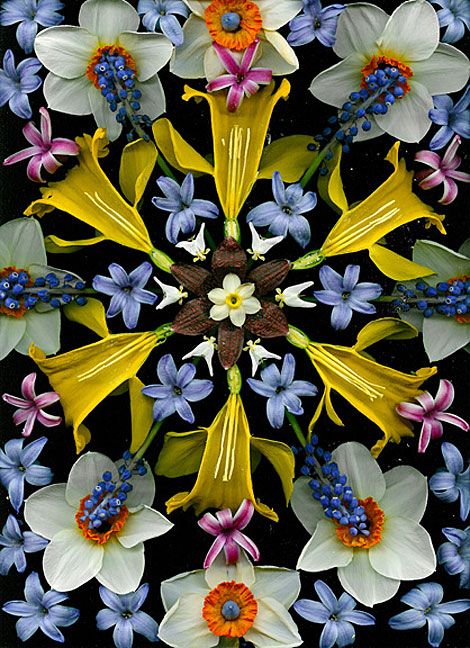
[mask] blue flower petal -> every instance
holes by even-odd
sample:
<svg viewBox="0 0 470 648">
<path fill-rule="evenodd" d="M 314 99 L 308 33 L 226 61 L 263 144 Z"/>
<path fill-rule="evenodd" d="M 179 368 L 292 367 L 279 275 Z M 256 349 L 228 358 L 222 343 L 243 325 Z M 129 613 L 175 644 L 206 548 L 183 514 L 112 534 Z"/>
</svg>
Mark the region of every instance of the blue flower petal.
<svg viewBox="0 0 470 648">
<path fill-rule="evenodd" d="M 132 615 L 130 621 L 135 632 L 136 632 L 142 635 L 147 639 L 152 642 L 157 641 L 158 630 L 158 626 L 154 619 L 146 613 L 142 611 L 138 611 Z"/>
<path fill-rule="evenodd" d="M 390 627 L 395 630 L 409 630 L 423 627 L 426 623 L 426 617 L 423 612 L 415 609 L 411 609 L 403 612 L 390 618 L 389 623 Z"/>
<path fill-rule="evenodd" d="M 316 601 L 305 599 L 301 599 L 295 602 L 293 607 L 298 614 L 308 621 L 315 623 L 325 624 L 328 620 L 330 616 L 330 611 L 322 604 Z"/>
<path fill-rule="evenodd" d="M 116 625 L 113 634 L 113 638 L 116 648 L 132 648 L 133 640 L 133 630 L 131 622 L 127 619 L 121 619 Z"/>
<path fill-rule="evenodd" d="M 338 602 L 336 597 L 331 589 L 327 584 L 320 580 L 316 580 L 314 585 L 315 590 L 323 605 L 329 610 L 330 614 L 336 614 L 338 607 Z"/>
<path fill-rule="evenodd" d="M 328 620 L 325 625 L 322 631 L 320 638 L 319 644 L 319 648 L 331 648 L 336 642 L 338 635 L 337 623 L 334 621 Z"/>
</svg>

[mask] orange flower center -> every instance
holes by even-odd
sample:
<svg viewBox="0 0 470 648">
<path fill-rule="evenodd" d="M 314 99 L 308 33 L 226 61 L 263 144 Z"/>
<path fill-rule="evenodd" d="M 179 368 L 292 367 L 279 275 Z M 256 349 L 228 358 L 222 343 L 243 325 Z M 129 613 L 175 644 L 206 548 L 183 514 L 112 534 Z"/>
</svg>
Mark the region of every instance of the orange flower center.
<svg viewBox="0 0 470 648">
<path fill-rule="evenodd" d="M 358 500 L 359 505 L 363 507 L 367 516 L 369 522 L 368 535 L 359 534 L 354 536 L 349 533 L 350 525 L 337 525 L 336 534 L 340 541 L 345 545 L 349 547 L 367 549 L 379 543 L 382 537 L 382 530 L 384 522 L 384 514 L 373 498 L 369 497 L 363 500 Z"/>
<path fill-rule="evenodd" d="M 101 91 L 100 81 L 99 80 L 101 76 L 106 74 L 106 70 L 101 71 L 97 71 L 97 66 L 101 65 L 104 57 L 106 60 L 108 56 L 120 56 L 124 58 L 126 68 L 130 68 L 137 76 L 137 69 L 136 62 L 128 51 L 121 46 L 113 45 L 106 45 L 98 48 L 94 53 L 86 69 L 86 76 L 97 89 Z"/>
<path fill-rule="evenodd" d="M 396 59 L 384 56 L 373 56 L 369 63 L 363 67 L 361 71 L 363 78 L 361 84 L 361 88 L 368 88 L 368 85 L 365 79 L 370 75 L 375 73 L 380 69 L 387 67 L 396 68 L 401 75 L 407 79 L 412 77 L 413 75 L 411 68 Z M 402 82 L 396 80 L 393 87 L 400 87 L 403 91 L 403 95 L 395 97 L 397 99 L 402 99 L 411 89 L 409 85 L 406 81 Z"/>
<path fill-rule="evenodd" d="M 101 545 L 106 543 L 112 536 L 117 534 L 123 527 L 129 514 L 127 507 L 125 505 L 121 505 L 120 512 L 115 516 L 107 520 L 98 528 L 89 528 L 89 523 L 87 519 L 83 520 L 81 518 L 83 517 L 86 510 L 85 503 L 90 498 L 89 494 L 80 501 L 80 505 L 75 517 L 78 526 L 82 532 L 83 536 L 87 539 Z"/>
<path fill-rule="evenodd" d="M 455 321 L 460 324 L 470 324 L 470 311 L 464 314 L 456 314 L 454 317 Z M 458 281 L 466 282 L 470 279 L 470 275 L 464 275 L 459 277 L 454 277 L 448 280 L 448 283 L 455 283 Z"/>
<path fill-rule="evenodd" d="M 210 630 L 213 634 L 220 637 L 237 638 L 243 637 L 252 626 L 258 611 L 258 605 L 251 591 L 244 584 L 232 582 L 222 582 L 205 597 L 202 615 L 207 622 Z"/>
<path fill-rule="evenodd" d="M 16 273 L 18 275 L 21 273 L 26 273 L 28 277 L 28 282 L 23 287 L 31 287 L 34 283 L 27 271 L 23 269 L 19 269 L 14 266 L 9 266 L 0 270 L 0 281 L 6 281 L 9 287 L 4 290 L 0 289 L 0 291 L 5 293 L 8 296 L 13 297 L 19 304 L 19 306 L 14 308 L 9 308 L 5 303 L 4 298 L 0 304 L 0 314 L 7 315 L 5 316 L 20 319 L 28 310 L 24 304 L 24 298 L 22 294 L 14 295 L 13 289 L 16 282 L 16 279 L 12 281 L 8 279 L 12 273 Z"/>
<path fill-rule="evenodd" d="M 221 46 L 234 50 L 239 51 L 246 49 L 250 44 L 254 42 L 262 27 L 262 19 L 258 6 L 253 2 L 238 0 L 213 0 L 209 6 L 205 9 L 205 21 L 212 39 Z"/>
</svg>

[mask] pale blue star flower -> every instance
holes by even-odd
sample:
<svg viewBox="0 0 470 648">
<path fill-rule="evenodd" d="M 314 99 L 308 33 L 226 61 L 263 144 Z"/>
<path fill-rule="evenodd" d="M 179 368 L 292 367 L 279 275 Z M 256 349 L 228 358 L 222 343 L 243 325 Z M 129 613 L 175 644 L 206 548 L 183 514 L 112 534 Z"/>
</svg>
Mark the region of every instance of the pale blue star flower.
<svg viewBox="0 0 470 648">
<path fill-rule="evenodd" d="M 66 627 L 75 623 L 79 617 L 79 609 L 61 605 L 59 604 L 68 599 L 68 595 L 62 592 L 58 592 L 52 589 L 44 593 L 37 572 L 32 572 L 26 580 L 24 592 L 26 601 L 13 600 L 6 603 L 3 607 L 3 611 L 14 616 L 20 617 L 16 624 L 17 635 L 21 641 L 27 641 L 39 629 L 48 637 L 57 642 L 64 643 L 65 639 L 58 627 Z"/>
<path fill-rule="evenodd" d="M 446 29 L 441 40 L 445 43 L 454 43 L 462 39 L 465 33 L 465 27 L 470 30 L 470 2 L 467 0 L 431 0 L 431 2 L 441 7 L 437 12 L 440 27 Z"/>
<path fill-rule="evenodd" d="M 303 45 L 311 42 L 316 38 L 320 43 L 326 47 L 331 47 L 335 44 L 337 24 L 339 15 L 346 7 L 340 4 L 334 4 L 322 8 L 320 0 L 303 0 L 303 8 L 302 13 L 291 20 L 289 24 L 290 32 L 287 38 L 288 43 L 294 47 Z"/>
<path fill-rule="evenodd" d="M 32 111 L 29 101 L 28 94 L 33 92 L 39 88 L 42 83 L 42 79 L 36 74 L 41 68 L 41 64 L 37 58 L 27 58 L 20 62 L 16 68 L 15 63 L 15 59 L 12 50 L 8 49 L 5 53 L 3 59 L 3 69 L 0 69 L 0 107 L 4 105 L 8 102 L 11 111 L 19 117 L 25 119 L 30 119 L 32 115 Z"/>
<path fill-rule="evenodd" d="M 22 531 L 16 518 L 10 513 L 0 535 L 0 566 L 0 574 L 6 576 L 14 563 L 17 571 L 21 573 L 25 571 L 27 565 L 25 553 L 32 553 L 40 551 L 47 546 L 48 540 L 30 531 Z"/>
<path fill-rule="evenodd" d="M 149 584 L 143 584 L 136 591 L 123 595 L 116 594 L 104 586 L 100 586 L 99 591 L 101 599 L 107 607 L 99 611 L 96 618 L 98 630 L 106 630 L 114 626 L 113 638 L 116 648 L 132 648 L 134 632 L 142 635 L 150 642 L 158 642 L 158 626 L 154 619 L 140 609 L 147 598 L 149 588 Z"/>
<path fill-rule="evenodd" d="M 428 644 L 434 648 L 438 648 L 443 640 L 445 630 L 455 624 L 452 614 L 464 612 L 470 609 L 470 599 L 464 599 L 456 600 L 445 603 L 441 603 L 443 596 L 443 587 L 437 583 L 421 583 L 399 599 L 412 608 L 392 617 L 389 621 L 389 625 L 395 630 L 410 630 L 424 627 L 427 623 L 428 629 Z"/>
<path fill-rule="evenodd" d="M 443 442 L 441 448 L 447 470 L 441 468 L 433 475 L 429 481 L 429 487 L 437 498 L 445 502 L 456 502 L 460 497 L 460 517 L 465 522 L 470 512 L 470 466 L 469 464 L 464 472 L 464 461 L 462 455 L 454 444 L 447 442 Z"/>
<path fill-rule="evenodd" d="M 453 100 L 447 95 L 438 95 L 433 97 L 434 109 L 429 110 L 429 117 L 433 122 L 441 127 L 432 138 L 429 144 L 429 149 L 433 151 L 441 149 L 450 141 L 455 133 L 466 139 L 470 138 L 470 86 L 468 86 L 464 93 L 454 106 Z"/>
<path fill-rule="evenodd" d="M 335 645 L 341 648 L 353 644 L 355 639 L 355 631 L 353 624 L 365 626 L 375 624 L 375 618 L 372 614 L 354 609 L 358 603 L 347 593 L 342 593 L 338 600 L 329 586 L 321 580 L 317 580 L 313 585 L 321 602 L 308 599 L 301 599 L 296 602 L 293 607 L 298 614 L 308 621 L 324 625 L 319 642 L 319 648 L 331 648 Z"/>
<path fill-rule="evenodd" d="M 47 442 L 47 437 L 41 437 L 23 447 L 24 438 L 10 440 L 5 443 L 4 450 L 0 450 L 0 482 L 8 491 L 10 502 L 14 509 L 18 511 L 22 504 L 24 499 L 24 481 L 34 486 L 45 486 L 51 483 L 53 474 L 50 468 L 42 466 L 36 461 Z"/>
<path fill-rule="evenodd" d="M 178 15 L 187 18 L 190 12 L 188 6 L 181 0 L 139 0 L 137 8 L 138 13 L 142 16 L 142 22 L 145 28 L 149 31 L 160 31 L 176 46 L 182 45 L 184 40 L 184 35 L 182 27 L 176 17 Z"/>
<path fill-rule="evenodd" d="M 16 34 L 17 41 L 21 48 L 28 54 L 33 51 L 34 41 L 40 26 L 45 27 L 49 27 L 58 25 L 62 23 L 64 19 L 58 12 L 64 8 L 64 4 L 58 0 L 4 0 L 0 13 L 0 24 L 3 26 L 9 26 L 18 23 Z"/>
</svg>

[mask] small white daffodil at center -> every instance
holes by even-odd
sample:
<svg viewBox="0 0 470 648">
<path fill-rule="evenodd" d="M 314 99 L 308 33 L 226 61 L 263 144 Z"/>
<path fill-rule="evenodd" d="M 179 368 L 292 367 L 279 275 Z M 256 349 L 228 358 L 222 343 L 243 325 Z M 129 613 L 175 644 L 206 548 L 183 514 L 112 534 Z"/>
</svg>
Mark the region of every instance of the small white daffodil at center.
<svg viewBox="0 0 470 648">
<path fill-rule="evenodd" d="M 305 290 L 313 286 L 314 282 L 312 281 L 309 281 L 294 285 L 281 290 L 280 288 L 275 289 L 277 293 L 275 299 L 279 304 L 280 309 L 285 305 L 292 307 L 311 308 L 315 307 L 317 305 L 311 302 L 307 302 L 301 299 L 301 293 Z"/>
<path fill-rule="evenodd" d="M 77 588 L 95 577 L 100 583 L 118 594 L 125 594 L 137 589 L 143 574 L 145 563 L 143 541 L 160 536 L 170 530 L 173 524 L 157 511 L 151 508 L 155 494 L 155 484 L 151 471 L 142 463 L 132 464 L 132 460 L 119 466 L 103 454 L 91 452 L 80 457 L 71 469 L 67 483 L 54 484 L 40 489 L 26 500 L 24 514 L 26 522 L 34 532 L 50 541 L 43 556 L 43 568 L 46 579 L 52 588 L 59 591 L 69 591 Z"/>
<path fill-rule="evenodd" d="M 246 315 L 251 315 L 257 313 L 261 308 L 261 304 L 257 298 L 253 296 L 256 287 L 254 283 L 250 282 L 242 284 L 240 278 L 233 273 L 229 273 L 223 279 L 222 288 L 215 288 L 208 293 L 208 299 L 215 305 L 211 307 L 210 314 L 210 318 L 216 321 L 221 321 L 229 317 L 232 324 L 237 327 L 243 326 L 246 319 Z"/>
</svg>

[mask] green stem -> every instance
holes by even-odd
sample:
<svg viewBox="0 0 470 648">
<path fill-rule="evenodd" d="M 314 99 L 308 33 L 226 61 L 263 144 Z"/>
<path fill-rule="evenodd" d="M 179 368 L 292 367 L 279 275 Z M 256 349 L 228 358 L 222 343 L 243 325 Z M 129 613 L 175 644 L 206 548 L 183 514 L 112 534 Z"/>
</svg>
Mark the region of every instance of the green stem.
<svg viewBox="0 0 470 648">
<path fill-rule="evenodd" d="M 286 411 L 287 418 L 297 438 L 300 442 L 303 448 L 307 445 L 307 441 L 295 416 L 291 412 Z"/>
<path fill-rule="evenodd" d="M 158 153 L 157 161 L 158 165 L 166 176 L 176 181 L 176 176 L 174 175 L 165 159 L 162 155 L 160 151 Z"/>
<path fill-rule="evenodd" d="M 310 180 L 319 167 L 323 161 L 328 152 L 333 150 L 339 143 L 333 138 L 323 149 L 316 157 L 306 171 L 300 181 L 301 188 L 304 188 Z"/>
<path fill-rule="evenodd" d="M 134 463 L 141 459 L 153 441 L 161 426 L 164 421 L 156 421 L 153 425 L 148 434 L 145 440 L 136 453 L 133 458 Z"/>
<path fill-rule="evenodd" d="M 211 250 L 215 250 L 217 246 L 212 236 L 209 231 L 205 230 L 205 237 L 208 244 L 211 249 Z"/>
</svg>

